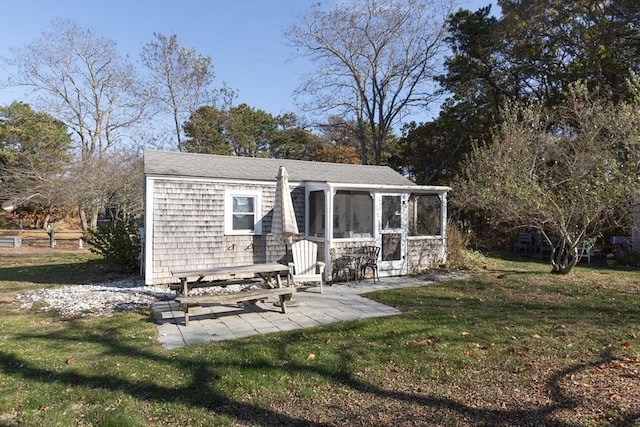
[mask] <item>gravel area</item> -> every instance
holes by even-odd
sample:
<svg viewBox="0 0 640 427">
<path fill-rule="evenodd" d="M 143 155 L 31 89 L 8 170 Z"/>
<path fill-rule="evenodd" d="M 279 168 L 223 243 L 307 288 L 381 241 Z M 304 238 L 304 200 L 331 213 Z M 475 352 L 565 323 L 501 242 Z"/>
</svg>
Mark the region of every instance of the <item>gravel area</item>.
<svg viewBox="0 0 640 427">
<path fill-rule="evenodd" d="M 133 310 L 145 307 L 151 307 L 156 301 L 170 300 L 175 297 L 175 293 L 166 286 L 145 286 L 142 280 L 129 279 L 86 285 L 74 285 L 55 288 L 33 290 L 17 295 L 16 299 L 24 309 L 32 309 L 36 307 L 44 311 L 57 311 L 62 318 L 69 318 L 99 316 L 108 314 L 114 311 Z M 197 288 L 190 291 L 190 295 L 237 292 L 250 289 L 257 285 L 231 285 L 224 288 Z"/>
<path fill-rule="evenodd" d="M 84 285 L 69 285 L 57 288 L 47 288 L 28 291 L 15 297 L 23 309 L 32 309 L 36 308 L 45 311 L 56 311 L 62 318 L 74 318 L 106 315 L 115 311 L 132 310 L 147 307 L 152 307 L 155 302 L 174 299 L 176 293 L 165 286 L 145 286 L 142 280 L 128 279 L 122 280 Z M 189 295 L 236 293 L 256 288 L 263 287 L 263 283 L 256 283 L 229 285 L 223 288 L 219 287 L 209 287 L 195 288 L 189 291 Z M 439 271 L 424 275 L 420 278 L 429 282 L 438 282 L 466 277 L 463 273 Z"/>
</svg>

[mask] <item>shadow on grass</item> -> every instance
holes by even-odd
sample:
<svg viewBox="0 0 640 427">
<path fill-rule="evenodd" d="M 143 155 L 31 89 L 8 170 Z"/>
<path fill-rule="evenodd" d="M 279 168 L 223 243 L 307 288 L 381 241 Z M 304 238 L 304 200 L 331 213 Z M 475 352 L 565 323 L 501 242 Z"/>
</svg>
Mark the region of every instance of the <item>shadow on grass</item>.
<svg viewBox="0 0 640 427">
<path fill-rule="evenodd" d="M 98 281 L 106 281 L 132 277 L 128 275 L 117 272 L 102 259 L 94 259 L 81 262 L 56 263 L 11 267 L 0 267 L 0 275 L 1 281 L 28 282 L 47 285 L 86 284 L 92 283 Z"/>
<path fill-rule="evenodd" d="M 597 256 L 592 256 L 590 263 L 585 256 L 579 260 L 573 269 L 580 270 L 593 270 L 600 271 L 623 272 L 640 272 L 640 267 L 629 264 L 618 264 L 614 266 L 609 266 L 604 258 Z M 542 257 L 519 254 L 515 254 L 508 252 L 498 252 L 496 253 L 491 253 L 489 257 L 511 262 L 527 264 L 544 268 L 548 268 L 548 272 L 552 271 L 551 257 Z"/>
<path fill-rule="evenodd" d="M 437 413 L 458 414 L 458 424 L 481 425 L 539 425 L 563 427 L 573 425 L 554 420 L 558 413 L 578 407 L 580 402 L 563 393 L 561 384 L 573 375 L 609 362 L 612 358 L 607 349 L 589 363 L 576 363 L 552 373 L 546 380 L 545 391 L 552 403 L 513 409 L 497 409 L 472 406 L 463 401 L 432 394 L 390 390 L 367 381 L 352 371 L 355 356 L 348 352 L 339 352 L 337 365 L 309 364 L 293 361 L 287 351 L 289 345 L 313 339 L 313 331 L 285 334 L 272 338 L 267 344 L 278 360 L 287 360 L 286 364 L 271 362 L 259 356 L 213 358 L 193 356 L 187 352 L 161 352 L 128 342 L 116 329 L 87 330 L 80 321 L 64 322 L 64 329 L 53 332 L 12 334 L 15 340 L 47 340 L 56 345 L 81 341 L 103 346 L 105 357 L 112 356 L 130 358 L 147 365 L 151 371 L 155 364 L 167 365 L 187 378 L 177 386 L 163 385 L 160 381 L 131 379 L 124 376 L 102 373 L 98 369 L 86 374 L 72 367 L 66 370 L 38 366 L 27 358 L 0 348 L 0 371 L 13 378 L 49 384 L 63 384 L 69 387 L 79 386 L 116 393 L 126 393 L 135 399 L 158 404 L 178 402 L 195 410 L 203 409 L 210 414 L 226 415 L 241 423 L 260 426 L 285 425 L 312 425 L 319 426 L 345 424 L 348 420 L 342 412 L 343 423 L 316 423 L 311 415 L 296 416 L 230 397 L 221 380 L 229 370 L 238 370 L 247 375 L 268 373 L 274 376 L 313 376 L 371 399 L 381 399 L 421 406 Z M 597 299 L 556 304 L 526 301 L 483 301 L 468 291 L 464 297 L 435 296 L 430 289 L 412 289 L 413 298 L 402 297 L 395 300 L 397 290 L 380 299 L 384 302 L 397 301 L 397 305 L 407 313 L 398 321 L 412 324 L 412 330 L 405 325 L 400 329 L 410 335 L 427 331 L 427 317 L 432 324 L 451 322 L 450 329 L 465 323 L 460 318 L 453 320 L 451 314 L 466 315 L 476 323 L 481 320 L 494 325 L 515 321 L 513 315 L 519 313 L 523 323 L 546 317 L 578 322 L 585 319 L 600 325 L 614 325 L 624 319 L 637 323 L 640 318 L 640 309 L 625 310 L 623 316 L 613 304 L 608 306 Z M 104 280 L 105 274 L 99 269 L 106 268 L 99 259 L 79 263 L 63 263 L 29 267 L 9 267 L 0 269 L 2 280 L 30 281 L 38 283 L 61 284 L 88 283 L 94 276 Z M 374 334 L 374 339 L 382 344 L 389 344 L 390 351 L 404 351 L 396 345 L 404 338 L 395 329 L 356 331 L 366 341 L 368 333 Z M 640 421 L 640 412 L 621 414 L 615 425 L 630 426 Z M 538 275 L 539 271 L 513 271 L 505 268 L 501 273 Z M 447 288 L 474 289 L 479 284 L 473 283 L 468 288 L 450 282 Z M 416 305 L 421 297 L 429 308 Z M 456 339 L 463 340 L 462 336 L 456 332 Z M 357 420 L 358 412 L 352 414 Z M 203 346 L 201 354 L 208 348 Z M 341 326 L 342 330 L 351 326 Z"/>
<path fill-rule="evenodd" d="M 223 414 L 239 422 L 252 425 L 269 426 L 307 425 L 320 426 L 334 425 L 292 415 L 229 397 L 220 386 L 220 380 L 228 370 L 240 370 L 246 375 L 270 373 L 276 375 L 313 376 L 370 398 L 390 400 L 400 404 L 419 405 L 436 413 L 457 414 L 459 423 L 474 425 L 539 425 L 563 427 L 575 425 L 553 419 L 560 412 L 577 408 L 581 403 L 563 392 L 561 383 L 577 373 L 611 362 L 613 358 L 607 349 L 603 350 L 598 358 L 587 363 L 578 363 L 552 373 L 546 381 L 546 393 L 552 399 L 552 403 L 518 409 L 496 409 L 473 406 L 461 401 L 432 394 L 389 390 L 364 380 L 350 371 L 353 355 L 341 352 L 338 366 L 317 364 L 313 365 L 292 361 L 287 351 L 288 345 L 310 339 L 309 332 L 286 334 L 272 340 L 271 345 L 279 360 L 287 360 L 286 364 L 270 362 L 256 354 L 253 358 L 223 358 L 213 361 L 207 357 L 200 359 L 181 353 L 160 353 L 129 344 L 119 336 L 116 329 L 105 328 L 99 332 L 82 333 L 82 340 L 104 346 L 105 357 L 116 356 L 131 358 L 147 363 L 151 370 L 156 363 L 170 366 L 178 372 L 183 372 L 188 378 L 180 387 L 165 386 L 158 383 L 134 381 L 123 377 L 105 374 L 84 374 L 73 369 L 63 372 L 36 366 L 28 360 L 0 349 L 0 369 L 4 374 L 30 381 L 36 381 L 46 384 L 64 384 L 70 387 L 79 386 L 113 392 L 128 393 L 132 398 L 154 403 L 179 402 L 196 410 L 204 409 L 211 414 Z M 80 325 L 71 320 L 64 330 L 51 333 L 18 335 L 17 339 L 40 339 L 72 343 L 78 339 Z M 640 411 L 621 415 L 615 425 L 630 426 L 640 421 Z M 336 413 L 344 419 L 358 414 Z"/>
</svg>

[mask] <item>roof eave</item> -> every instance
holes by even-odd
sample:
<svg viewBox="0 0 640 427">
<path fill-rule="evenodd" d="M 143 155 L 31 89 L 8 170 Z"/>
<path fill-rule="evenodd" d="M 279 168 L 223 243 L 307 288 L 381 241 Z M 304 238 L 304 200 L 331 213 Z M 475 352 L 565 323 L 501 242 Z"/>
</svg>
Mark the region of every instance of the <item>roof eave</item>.
<svg viewBox="0 0 640 427">
<path fill-rule="evenodd" d="M 325 184 L 334 189 L 351 189 L 393 191 L 398 191 L 418 193 L 422 192 L 427 193 L 445 193 L 451 190 L 451 188 L 447 186 L 424 186 L 415 184 L 413 185 L 400 185 L 366 184 L 341 183 L 337 182 L 328 182 L 304 181 L 308 183 L 319 184 Z"/>
</svg>

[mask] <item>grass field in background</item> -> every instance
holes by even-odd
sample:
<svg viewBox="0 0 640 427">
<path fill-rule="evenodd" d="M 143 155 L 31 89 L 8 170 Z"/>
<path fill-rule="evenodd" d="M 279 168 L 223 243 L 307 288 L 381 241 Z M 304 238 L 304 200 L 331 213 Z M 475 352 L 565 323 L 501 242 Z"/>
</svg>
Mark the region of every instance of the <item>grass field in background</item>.
<svg viewBox="0 0 640 427">
<path fill-rule="evenodd" d="M 370 298 L 399 308 L 404 314 L 194 346 L 168 351 L 160 348 L 151 311 L 116 312 L 102 317 L 62 320 L 53 313 L 20 309 L 14 295 L 34 288 L 81 284 L 120 277 L 110 272 L 96 256 L 85 251 L 16 253 L 3 250 L 0 254 L 0 425 L 66 426 L 259 425 L 393 426 L 412 425 L 519 425 L 580 426 L 639 425 L 640 419 L 640 272 L 580 267 L 567 276 L 550 275 L 548 266 L 528 260 L 480 258 L 467 279 L 370 294 Z"/>
</svg>

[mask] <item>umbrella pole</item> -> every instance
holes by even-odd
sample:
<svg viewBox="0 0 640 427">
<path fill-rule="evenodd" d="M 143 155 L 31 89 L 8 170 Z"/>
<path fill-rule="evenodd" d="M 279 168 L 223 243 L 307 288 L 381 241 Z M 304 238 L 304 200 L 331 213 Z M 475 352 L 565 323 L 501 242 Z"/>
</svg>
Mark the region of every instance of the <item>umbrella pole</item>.
<svg viewBox="0 0 640 427">
<path fill-rule="evenodd" d="M 285 243 L 285 256 L 287 264 L 287 266 L 290 262 L 294 262 L 293 261 L 290 255 L 292 255 L 289 251 L 289 245 Z"/>
</svg>

